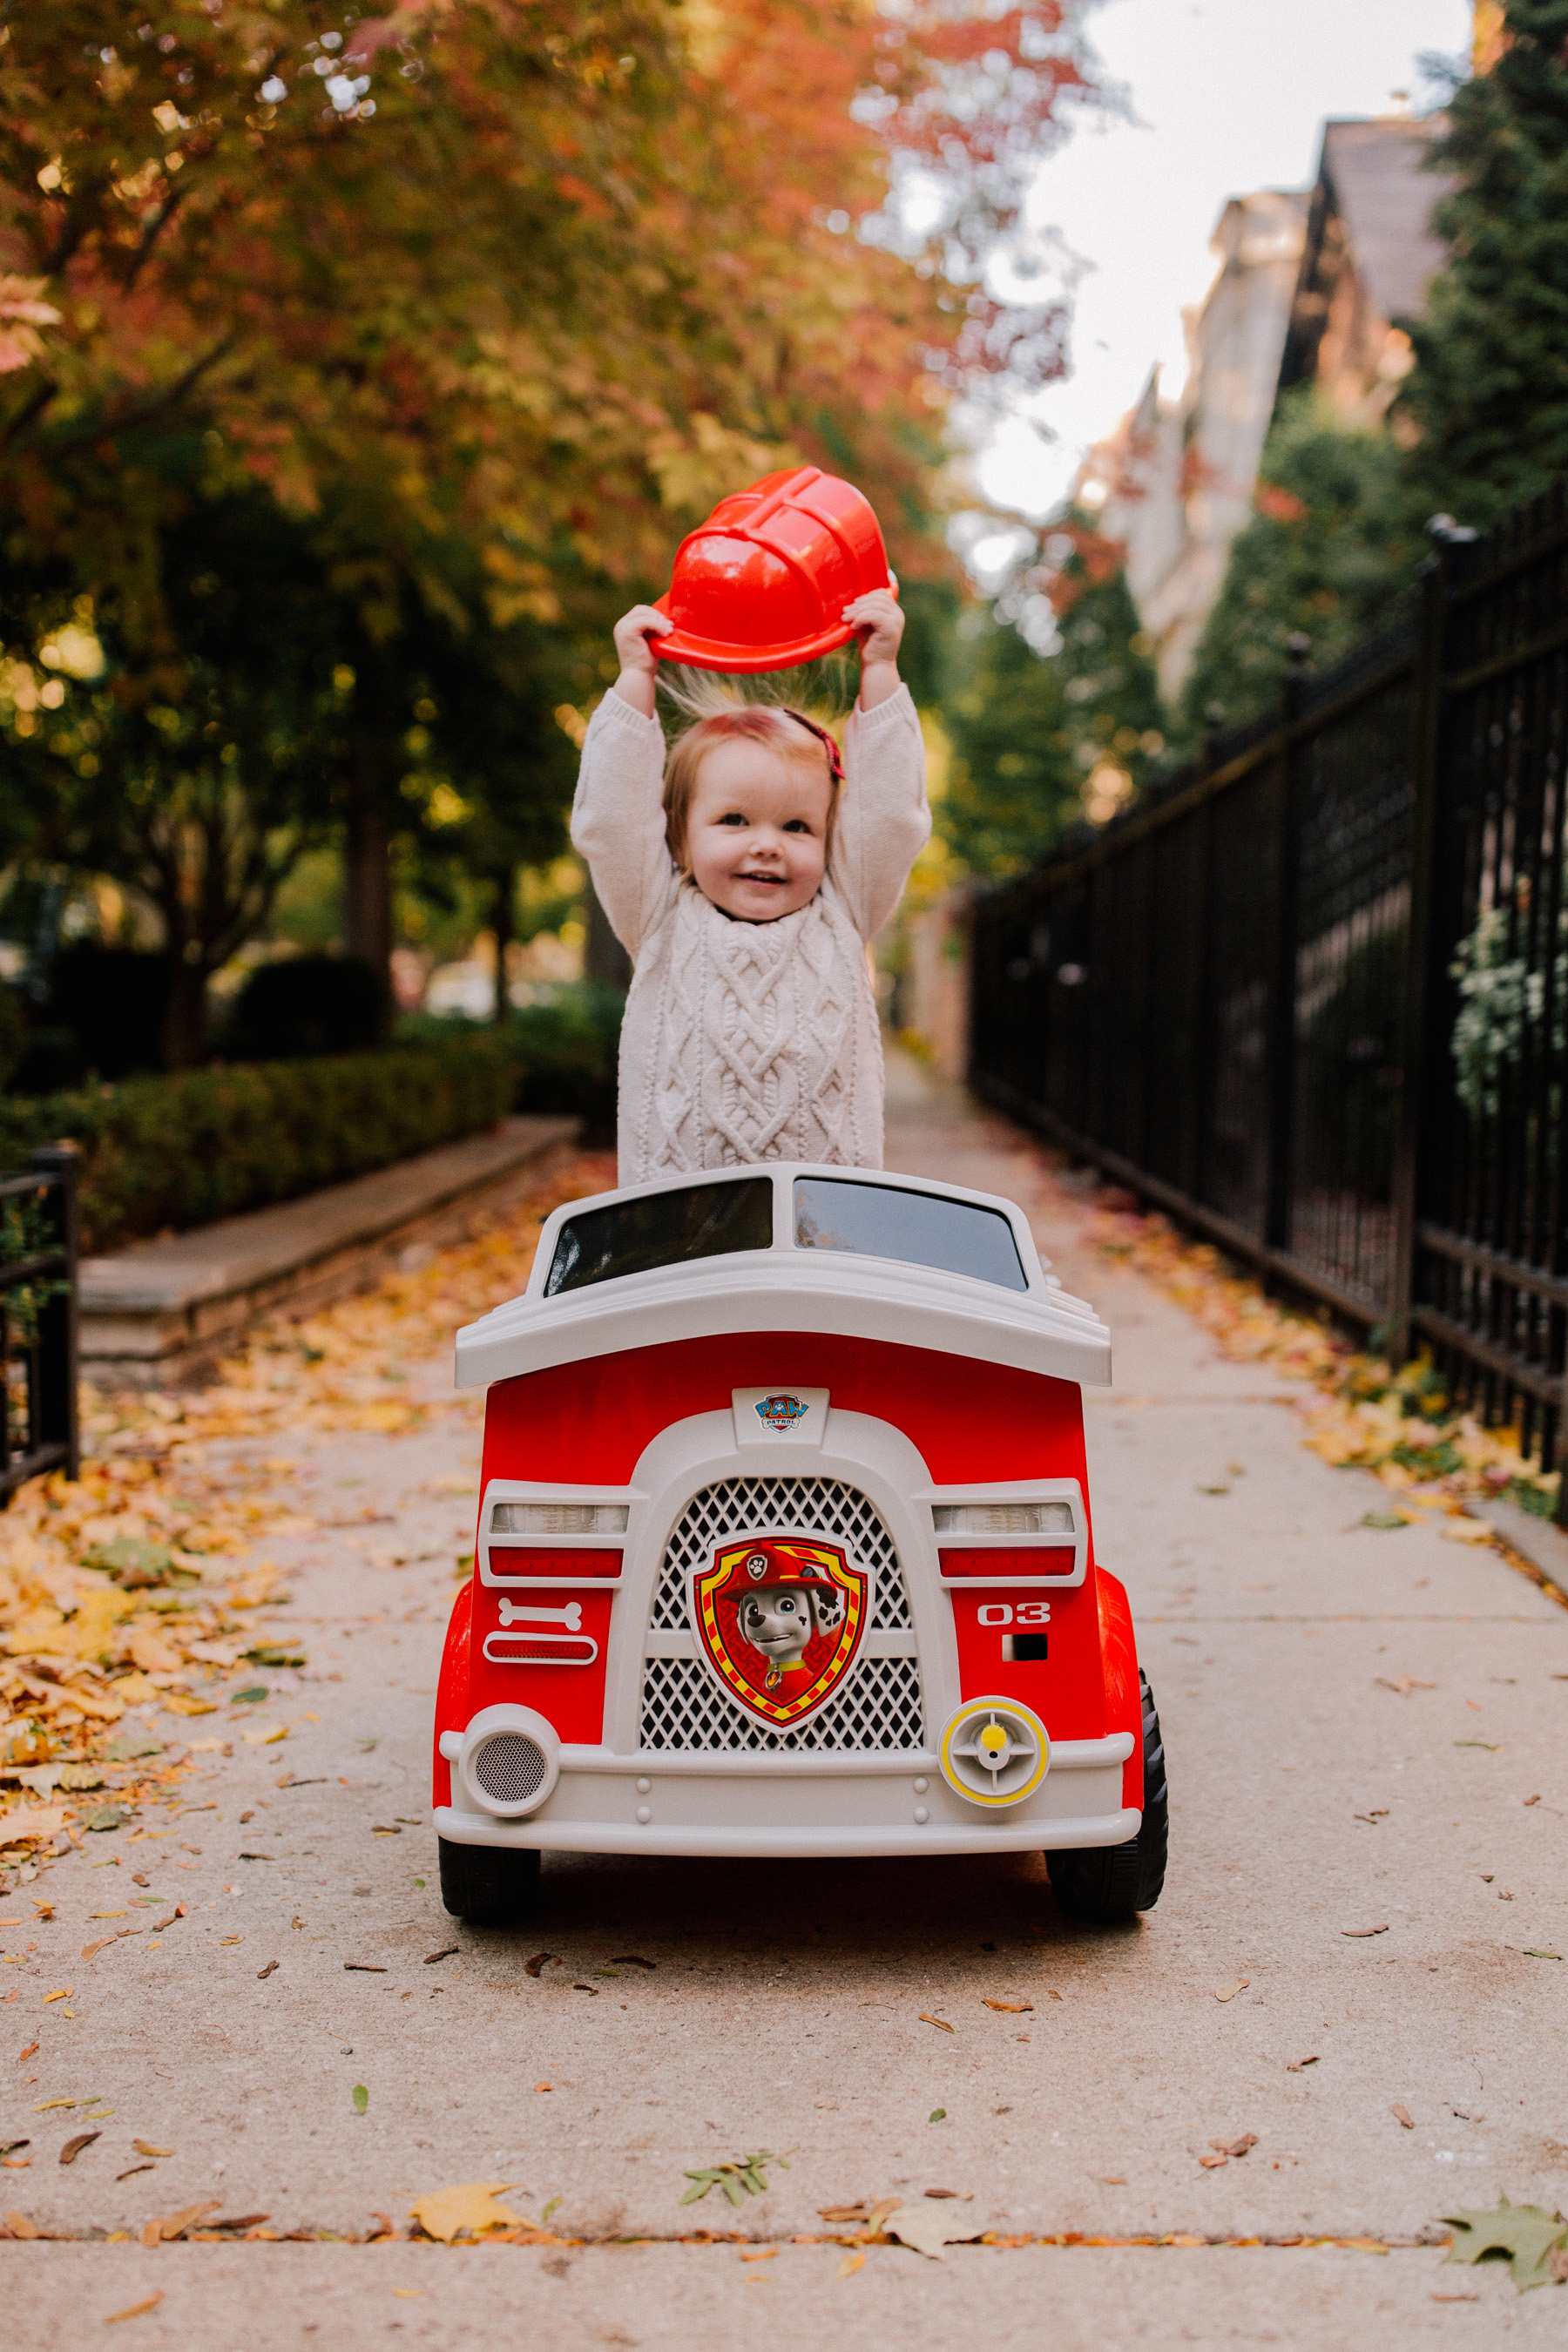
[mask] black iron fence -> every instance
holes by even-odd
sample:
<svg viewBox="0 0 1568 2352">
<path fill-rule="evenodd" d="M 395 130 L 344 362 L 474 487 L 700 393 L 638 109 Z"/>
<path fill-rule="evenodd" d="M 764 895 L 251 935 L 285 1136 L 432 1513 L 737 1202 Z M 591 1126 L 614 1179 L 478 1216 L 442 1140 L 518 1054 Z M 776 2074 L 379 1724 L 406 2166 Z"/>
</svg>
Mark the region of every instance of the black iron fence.
<svg viewBox="0 0 1568 2352">
<path fill-rule="evenodd" d="M 4 1418 L 0 1425 L 0 1507 L 29 1478 L 54 1468 L 73 1478 L 79 1475 L 76 1155 L 69 1150 L 50 1148 L 30 1153 L 27 1171 L 0 1179 L 0 1363 L 5 1378 Z"/>
<path fill-rule="evenodd" d="M 1096 836 L 1077 838 L 1028 875 L 983 896 L 974 908 L 972 1082 L 984 1095 L 1259 1268 L 1366 1328 L 1396 1360 L 1429 1346 L 1457 1398 L 1491 1421 L 1521 1421 L 1525 1445 L 1554 1467 L 1563 1454 L 1568 1247 L 1560 1138 L 1568 1038 L 1565 766 L 1568 761 L 1568 486 L 1561 486 L 1480 541 L 1439 542 L 1419 586 L 1382 633 L 1327 673 L 1291 678 L 1278 715 L 1208 745 L 1205 758 Z"/>
</svg>

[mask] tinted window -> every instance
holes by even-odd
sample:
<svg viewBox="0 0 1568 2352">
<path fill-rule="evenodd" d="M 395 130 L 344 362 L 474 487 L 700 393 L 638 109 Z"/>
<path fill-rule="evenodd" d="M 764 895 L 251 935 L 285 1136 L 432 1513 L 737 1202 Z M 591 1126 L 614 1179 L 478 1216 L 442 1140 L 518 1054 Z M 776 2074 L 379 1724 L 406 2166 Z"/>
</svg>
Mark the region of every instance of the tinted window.
<svg viewBox="0 0 1568 2352">
<path fill-rule="evenodd" d="M 795 1185 L 795 1236 L 797 1246 L 853 1252 L 937 1268 L 1024 1292 L 1028 1286 L 1009 1221 L 999 1212 L 973 1204 L 890 1187 L 803 1177 Z"/>
<path fill-rule="evenodd" d="M 646 1197 L 583 1213 L 563 1226 L 544 1289 L 549 1296 L 646 1270 L 735 1252 L 771 1248 L 773 1242 L 773 1185 L 769 1180 L 702 1185 Z"/>
</svg>

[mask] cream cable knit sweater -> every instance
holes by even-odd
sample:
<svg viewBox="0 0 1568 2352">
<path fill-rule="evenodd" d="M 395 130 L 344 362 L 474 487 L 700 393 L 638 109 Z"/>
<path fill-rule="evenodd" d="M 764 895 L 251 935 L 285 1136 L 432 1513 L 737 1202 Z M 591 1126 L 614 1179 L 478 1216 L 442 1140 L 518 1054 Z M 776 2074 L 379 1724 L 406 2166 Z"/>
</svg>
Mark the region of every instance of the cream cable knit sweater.
<svg viewBox="0 0 1568 2352">
<path fill-rule="evenodd" d="M 920 722 L 906 688 L 871 710 L 852 714 L 846 734 L 846 772 L 825 883 L 806 907 L 767 924 L 731 919 L 678 874 L 666 844 L 661 796 L 665 749 L 662 730 L 610 690 L 593 717 L 584 746 L 571 830 L 609 920 L 635 965 L 621 1037 L 619 1077 L 619 1181 L 626 1186 L 678 1172 L 778 1160 L 880 1167 L 883 1154 L 883 1066 L 867 944 L 894 910 L 911 864 L 931 832 Z"/>
</svg>

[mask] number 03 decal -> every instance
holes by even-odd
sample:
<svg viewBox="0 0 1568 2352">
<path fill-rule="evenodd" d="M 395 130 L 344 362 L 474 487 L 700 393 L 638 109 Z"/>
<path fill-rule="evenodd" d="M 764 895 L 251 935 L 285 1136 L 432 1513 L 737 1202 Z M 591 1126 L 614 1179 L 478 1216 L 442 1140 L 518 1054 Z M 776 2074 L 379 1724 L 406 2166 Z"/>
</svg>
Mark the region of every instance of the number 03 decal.
<svg viewBox="0 0 1568 2352">
<path fill-rule="evenodd" d="M 1031 1626 L 1045 1626 L 1050 1622 L 1050 1604 L 1048 1601 L 1024 1601 L 1016 1604 L 997 1603 L 982 1604 L 977 1611 L 977 1622 L 981 1626 L 1000 1628 L 1014 1624 Z"/>
</svg>

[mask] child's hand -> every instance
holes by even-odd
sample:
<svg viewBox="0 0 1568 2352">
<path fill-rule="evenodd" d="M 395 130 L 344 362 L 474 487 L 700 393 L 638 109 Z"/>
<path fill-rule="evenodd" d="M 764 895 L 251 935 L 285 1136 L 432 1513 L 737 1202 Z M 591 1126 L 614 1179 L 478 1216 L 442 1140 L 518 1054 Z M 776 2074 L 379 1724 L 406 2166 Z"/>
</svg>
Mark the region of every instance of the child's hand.
<svg viewBox="0 0 1568 2352">
<path fill-rule="evenodd" d="M 649 604 L 634 606 L 614 627 L 613 637 L 621 666 L 616 690 L 623 699 L 648 718 L 654 716 L 657 659 L 649 639 L 673 630 L 674 622 Z"/>
<path fill-rule="evenodd" d="M 859 705 L 868 710 L 897 692 L 900 683 L 896 659 L 905 626 L 905 614 L 890 590 L 876 590 L 864 594 L 844 608 L 844 616 L 855 628 L 860 656 L 861 672 Z"/>
</svg>

